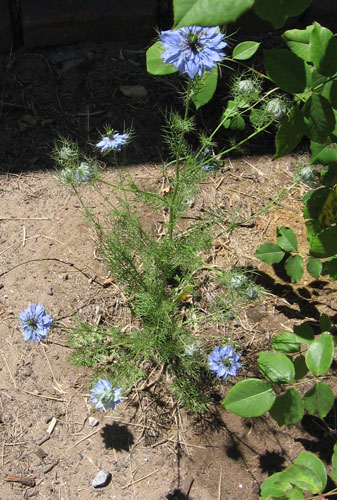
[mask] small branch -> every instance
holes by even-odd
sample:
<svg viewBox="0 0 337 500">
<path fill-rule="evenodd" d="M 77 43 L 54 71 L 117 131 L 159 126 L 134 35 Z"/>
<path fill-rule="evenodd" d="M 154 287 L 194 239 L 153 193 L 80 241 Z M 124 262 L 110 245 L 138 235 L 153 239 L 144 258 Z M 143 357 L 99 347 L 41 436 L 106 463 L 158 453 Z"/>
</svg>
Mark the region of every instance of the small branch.
<svg viewBox="0 0 337 500">
<path fill-rule="evenodd" d="M 4 479 L 4 481 L 9 482 L 14 482 L 19 483 L 26 486 L 34 487 L 36 483 L 35 480 L 36 479 L 20 476 L 5 476 Z"/>
</svg>

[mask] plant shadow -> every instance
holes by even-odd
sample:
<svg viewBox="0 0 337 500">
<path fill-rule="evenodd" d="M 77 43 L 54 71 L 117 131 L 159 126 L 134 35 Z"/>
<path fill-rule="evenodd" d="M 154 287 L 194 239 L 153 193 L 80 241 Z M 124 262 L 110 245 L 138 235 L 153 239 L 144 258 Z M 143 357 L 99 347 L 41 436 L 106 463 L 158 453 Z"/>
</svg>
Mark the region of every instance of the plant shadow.
<svg viewBox="0 0 337 500">
<path fill-rule="evenodd" d="M 324 419 L 310 415 L 305 415 L 301 421 L 301 427 L 315 439 L 296 438 L 295 441 L 300 442 L 306 450 L 315 453 L 324 461 L 328 464 L 330 464 L 334 449 L 334 446 L 336 442 L 336 423 L 335 419 L 336 403 L 336 399 L 333 408 Z"/>
<path fill-rule="evenodd" d="M 265 453 L 259 456 L 259 463 L 261 472 L 266 473 L 270 476 L 275 473 L 283 470 L 285 466 L 285 457 L 281 454 L 277 452 L 273 451 L 268 451 L 268 449 Z"/>
<path fill-rule="evenodd" d="M 309 285 L 313 290 L 311 291 L 306 287 L 299 288 L 295 291 L 292 286 L 287 280 L 284 284 L 278 283 L 269 275 L 257 269 L 252 269 L 255 274 L 255 280 L 257 284 L 262 286 L 266 290 L 274 295 L 285 299 L 288 304 L 277 304 L 275 307 L 277 311 L 289 318 L 303 320 L 309 317 L 319 321 L 320 313 L 317 307 L 320 303 L 314 298 L 317 294 L 316 289 L 322 289 L 326 286 L 328 286 L 328 282 L 322 280 L 318 281 L 314 281 Z M 285 282 L 283 275 L 282 278 Z"/>
<path fill-rule="evenodd" d="M 125 425 L 119 425 L 117 422 L 112 424 L 106 424 L 103 428 L 101 434 L 104 444 L 107 449 L 114 449 L 117 451 L 129 451 L 131 446 L 134 442 L 133 435 L 129 431 Z"/>
</svg>

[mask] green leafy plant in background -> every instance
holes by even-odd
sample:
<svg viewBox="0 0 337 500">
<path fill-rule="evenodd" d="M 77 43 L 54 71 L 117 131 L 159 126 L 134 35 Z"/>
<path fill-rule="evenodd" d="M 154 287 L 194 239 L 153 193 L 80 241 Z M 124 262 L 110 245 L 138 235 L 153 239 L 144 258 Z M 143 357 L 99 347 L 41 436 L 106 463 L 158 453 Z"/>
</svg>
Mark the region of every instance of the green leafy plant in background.
<svg viewBox="0 0 337 500">
<path fill-rule="evenodd" d="M 269 412 L 270 416 L 281 426 L 294 424 L 300 421 L 306 411 L 311 415 L 324 418 L 332 408 L 334 403 L 334 394 L 329 385 L 324 382 L 333 360 L 334 346 L 333 338 L 329 332 L 331 328 L 331 323 L 329 317 L 323 314 L 320 318 L 319 323 L 321 334 L 315 335 L 312 327 L 306 323 L 294 327 L 294 332 L 284 332 L 277 335 L 272 339 L 271 346 L 275 352 L 260 352 L 257 361 L 262 379 L 256 378 L 246 379 L 235 384 L 227 394 L 222 404 L 225 409 L 246 418 L 259 417 Z M 261 498 L 270 500 L 279 498 L 300 499 L 306 499 L 305 491 L 315 494 L 323 492 L 326 486 L 326 473 L 323 463 L 316 457 L 310 453 L 302 452 L 290 467 L 269 477 L 261 486 Z M 334 468 L 333 477 L 336 481 L 337 450 L 335 446 L 332 461 Z M 302 385 L 305 391 L 302 396 L 299 389 Z M 323 496 L 309 498 L 324 498 Z"/>
<path fill-rule="evenodd" d="M 312 453 L 302 451 L 294 461 L 294 463 L 282 471 L 274 474 L 265 480 L 261 486 L 260 497 L 261 500 L 286 499 L 292 500 L 319 499 L 330 498 L 337 495 L 337 487 L 323 494 L 326 489 L 327 483 L 327 472 L 322 461 Z M 332 466 L 331 477 L 337 484 L 337 445 L 336 443 L 332 457 Z"/>
</svg>

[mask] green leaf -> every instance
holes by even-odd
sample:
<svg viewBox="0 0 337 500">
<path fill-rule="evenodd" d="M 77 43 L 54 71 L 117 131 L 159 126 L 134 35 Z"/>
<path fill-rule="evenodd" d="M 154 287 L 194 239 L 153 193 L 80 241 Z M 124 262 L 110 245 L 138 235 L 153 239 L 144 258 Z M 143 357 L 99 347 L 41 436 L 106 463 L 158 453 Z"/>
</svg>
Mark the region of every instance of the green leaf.
<svg viewBox="0 0 337 500">
<path fill-rule="evenodd" d="M 246 60 L 252 57 L 257 51 L 260 45 L 260 42 L 248 41 L 244 41 L 246 42 L 239 43 L 234 49 L 232 54 L 232 58 L 238 60 Z"/>
<path fill-rule="evenodd" d="M 248 418 L 261 416 L 267 412 L 272 406 L 275 400 L 276 395 L 271 385 L 258 379 L 251 378 L 253 379 L 247 379 L 237 383 L 227 394 L 222 404 L 224 408 L 239 416 Z"/>
<path fill-rule="evenodd" d="M 277 131 L 275 139 L 276 153 L 274 159 L 279 158 L 289 153 L 295 149 L 301 140 L 303 136 L 305 127 L 303 117 L 301 111 L 295 104 L 290 112 L 285 115 L 280 124 Z"/>
<path fill-rule="evenodd" d="M 195 25 L 208 27 L 209 26 L 215 26 L 227 24 L 234 22 L 247 10 L 253 5 L 254 0 L 231 0 L 173 0 L 174 12 L 174 23 L 175 27 L 179 27 Z"/>
<path fill-rule="evenodd" d="M 333 450 L 334 450 L 331 460 L 332 467 L 331 476 L 334 482 L 337 483 L 337 442 L 334 446 Z"/>
<path fill-rule="evenodd" d="M 322 461 L 315 455 L 306 451 L 302 451 L 295 460 L 294 463 L 297 465 L 305 467 L 312 471 L 313 475 L 314 473 L 321 482 L 320 490 L 318 491 L 322 491 L 325 489 L 327 481 L 327 475 L 325 467 Z"/>
<path fill-rule="evenodd" d="M 320 232 L 313 240 L 310 249 L 310 255 L 321 258 L 333 256 L 337 254 L 337 227 L 333 226 L 326 229 Z"/>
<path fill-rule="evenodd" d="M 287 274 L 291 280 L 292 283 L 296 283 L 302 278 L 303 274 L 303 259 L 302 257 L 298 255 L 293 255 L 295 256 L 289 256 L 284 265 L 285 270 Z"/>
<path fill-rule="evenodd" d="M 334 280 L 337 280 L 337 257 L 323 263 L 322 275 L 330 275 L 330 278 Z"/>
<path fill-rule="evenodd" d="M 274 28 L 278 28 L 282 27 L 286 20 L 286 16 L 284 12 L 282 0 L 273 0 L 273 5 L 271 9 L 270 0 L 255 0 L 254 10 L 258 16 L 262 19 L 270 22 L 273 24 Z"/>
<path fill-rule="evenodd" d="M 157 75 L 164 75 L 174 73 L 178 71 L 173 65 L 164 63 L 160 56 L 164 51 L 164 49 L 160 41 L 156 41 L 147 51 L 146 54 L 146 58 L 147 70 L 150 74 Z"/>
<path fill-rule="evenodd" d="M 305 361 L 305 357 L 301 355 L 296 357 L 293 361 L 295 369 L 295 380 L 298 380 L 304 377 L 308 372 L 309 371 Z"/>
<path fill-rule="evenodd" d="M 277 242 L 278 244 L 282 249 L 283 250 L 287 252 L 297 252 L 298 244 L 296 236 L 292 229 L 289 228 L 284 226 L 278 226 L 277 229 Z"/>
<path fill-rule="evenodd" d="M 287 492 L 285 498 L 284 496 L 284 500 L 305 500 L 305 495 L 303 491 L 295 486 L 293 486 L 293 488 L 291 490 Z M 281 500 L 283 499 L 279 499 L 277 500 Z"/>
<path fill-rule="evenodd" d="M 328 332 L 330 331 L 332 326 L 331 321 L 328 315 L 324 313 L 320 316 L 319 320 L 319 324 L 321 332 Z"/>
<path fill-rule="evenodd" d="M 300 421 L 304 414 L 304 408 L 302 399 L 299 393 L 294 389 L 289 389 L 286 393 L 282 395 L 277 397 L 272 407 L 269 412 L 273 419 L 277 422 L 279 426 L 294 424 Z"/>
<path fill-rule="evenodd" d="M 305 62 L 300 58 L 288 50 L 284 49 L 275 49 L 277 48 L 264 51 L 265 65 L 268 76 L 272 79 L 274 83 L 286 92 L 294 94 L 295 93 L 303 93 L 306 87 L 306 79 L 307 81 Z"/>
<path fill-rule="evenodd" d="M 275 244 L 271 243 L 264 243 L 257 249 L 254 255 L 256 257 L 260 260 L 267 263 L 271 265 L 274 264 L 281 262 L 285 254 L 279 246 Z"/>
<path fill-rule="evenodd" d="M 319 279 L 320 276 L 322 271 L 323 265 L 320 259 L 312 258 L 314 257 L 309 257 L 307 263 L 307 270 L 311 276 L 315 278 L 315 279 Z"/>
<path fill-rule="evenodd" d="M 270 476 L 262 483 L 260 492 L 261 494 L 261 498 L 270 500 L 276 497 L 281 497 L 287 492 L 292 489 L 292 485 L 288 481 L 284 479 L 283 471 L 275 473 Z"/>
<path fill-rule="evenodd" d="M 244 130 L 245 128 L 245 122 L 243 118 L 243 117 L 238 114 L 238 115 L 232 118 L 230 123 L 229 128 L 232 130 Z"/>
<path fill-rule="evenodd" d="M 266 378 L 273 382 L 282 384 L 285 383 L 291 383 L 294 379 L 295 371 L 294 366 L 292 362 L 286 355 L 279 353 L 275 353 L 261 352 L 258 357 L 257 362 L 260 370 L 264 376 Z"/>
<path fill-rule="evenodd" d="M 336 80 L 332 80 L 334 81 L 329 81 L 325 83 L 321 91 L 321 94 L 329 100 L 332 106 L 336 111 L 337 107 L 337 84 Z"/>
<path fill-rule="evenodd" d="M 285 13 L 289 17 L 297 16 L 303 12 L 309 7 L 312 2 L 312 0 L 296 0 L 294 3 L 294 0 L 283 0 L 283 4 Z"/>
<path fill-rule="evenodd" d="M 259 128 L 265 121 L 265 111 L 262 109 L 253 108 L 250 112 L 249 118 L 250 122 L 255 128 Z"/>
<path fill-rule="evenodd" d="M 329 29 L 322 27 L 319 23 L 315 22 L 310 37 L 310 50 L 312 61 L 320 74 L 327 76 L 332 76 L 337 70 L 337 41 L 332 33 Z"/>
<path fill-rule="evenodd" d="M 337 166 L 325 166 L 321 169 L 320 174 L 320 180 L 323 185 L 328 187 L 332 187 L 336 184 L 337 170 Z"/>
<path fill-rule="evenodd" d="M 309 220 L 305 221 L 305 223 L 306 228 L 307 232 L 307 238 L 309 247 L 310 249 L 313 242 L 316 237 L 322 230 L 321 224 L 316 220 Z M 323 268 L 324 268 L 324 262 L 323 264 Z M 323 274 L 323 269 L 322 271 Z"/>
<path fill-rule="evenodd" d="M 305 30 L 301 30 L 297 29 L 288 30 L 284 33 L 283 33 L 282 37 L 292 52 L 296 55 L 302 59 L 307 62 L 311 62 L 310 43 L 310 34 L 314 26 L 308 26 Z"/>
<path fill-rule="evenodd" d="M 205 71 L 199 81 L 193 93 L 191 98 L 196 108 L 197 109 L 209 102 L 213 96 L 217 86 L 218 74 L 218 69 L 216 65 L 211 71 Z"/>
<path fill-rule="evenodd" d="M 299 342 L 310 345 L 313 341 L 315 336 L 314 337 L 314 332 L 311 326 L 307 324 L 303 324 L 299 325 L 295 325 L 293 329 L 296 336 Z"/>
<path fill-rule="evenodd" d="M 329 195 L 330 189 L 326 187 L 322 188 L 310 191 L 303 199 L 305 205 L 304 216 L 307 220 L 309 218 L 314 219 L 318 218 Z"/>
<path fill-rule="evenodd" d="M 325 141 L 326 139 L 333 130 L 335 125 L 335 118 L 332 107 L 328 100 L 320 94 L 314 93 L 307 101 L 302 110 L 305 128 L 305 135 L 312 140 L 320 143 Z"/>
<path fill-rule="evenodd" d="M 310 346 L 306 353 L 305 360 L 306 358 L 306 363 L 309 369 L 315 376 L 319 376 L 325 374 L 329 369 L 333 358 L 333 354 L 334 346 L 332 337 L 329 333 L 323 332 L 320 336 L 313 341 Z"/>
<path fill-rule="evenodd" d="M 327 146 L 320 144 L 318 149 L 317 147 L 317 143 L 313 143 L 311 149 L 313 156 L 311 162 L 313 164 L 321 164 L 327 166 L 337 166 L 337 143 L 332 143 Z M 314 146 L 315 150 L 312 150 Z"/>
<path fill-rule="evenodd" d="M 318 220 L 323 227 L 329 227 L 337 222 L 337 185 L 333 188 L 329 188 L 329 193 L 319 214 Z"/>
<path fill-rule="evenodd" d="M 317 493 L 321 491 L 322 483 L 318 476 L 310 469 L 308 467 L 298 464 L 294 464 L 283 471 L 285 479 L 294 484 L 302 489 L 311 493 Z"/>
<path fill-rule="evenodd" d="M 303 398 L 304 405 L 309 414 L 324 418 L 332 408 L 334 401 L 334 394 L 331 388 L 326 384 L 321 382 L 317 382 L 313 387 L 306 392 Z"/>
<path fill-rule="evenodd" d="M 271 345 L 273 349 L 287 353 L 294 353 L 300 351 L 300 343 L 294 333 L 284 332 L 274 337 L 271 342 Z"/>
</svg>

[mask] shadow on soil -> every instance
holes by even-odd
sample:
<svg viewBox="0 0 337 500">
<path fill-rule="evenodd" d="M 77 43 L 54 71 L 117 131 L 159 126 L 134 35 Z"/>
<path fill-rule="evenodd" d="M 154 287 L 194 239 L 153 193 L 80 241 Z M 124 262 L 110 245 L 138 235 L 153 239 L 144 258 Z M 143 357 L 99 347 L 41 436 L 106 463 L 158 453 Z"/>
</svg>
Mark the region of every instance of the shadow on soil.
<svg viewBox="0 0 337 500">
<path fill-rule="evenodd" d="M 255 274 L 255 282 L 274 295 L 285 299 L 288 304 L 276 305 L 276 310 L 282 313 L 289 318 L 302 320 L 308 318 L 313 318 L 318 321 L 320 317 L 320 313 L 317 307 L 319 303 L 315 298 L 317 289 L 321 290 L 330 284 L 326 281 L 321 280 L 310 283 L 311 291 L 305 287 L 294 289 L 292 284 L 282 275 L 282 279 L 286 282 L 284 284 L 278 283 L 269 275 L 256 269 L 251 269 Z M 337 314 L 332 317 L 330 316 L 331 321 L 334 322 L 337 318 Z M 320 333 L 318 329 L 316 333 Z"/>
<path fill-rule="evenodd" d="M 103 428 L 101 434 L 104 444 L 107 449 L 114 449 L 117 451 L 128 451 L 134 442 L 133 435 L 130 433 L 125 425 L 119 425 L 117 422 L 112 424 L 106 424 Z"/>
</svg>

